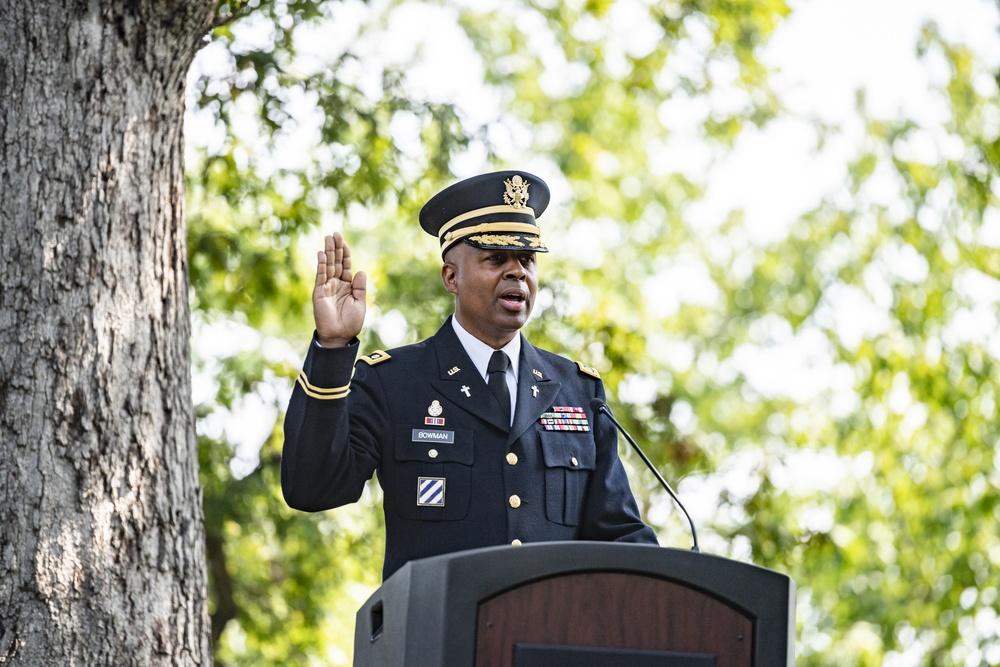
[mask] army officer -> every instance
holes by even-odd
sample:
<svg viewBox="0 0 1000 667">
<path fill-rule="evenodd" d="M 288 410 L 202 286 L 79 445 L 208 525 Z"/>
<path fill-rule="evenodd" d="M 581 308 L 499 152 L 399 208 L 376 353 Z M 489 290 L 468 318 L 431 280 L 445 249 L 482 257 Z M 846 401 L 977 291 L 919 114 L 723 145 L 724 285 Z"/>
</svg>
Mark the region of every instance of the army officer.
<svg viewBox="0 0 1000 667">
<path fill-rule="evenodd" d="M 536 220 L 548 205 L 549 189 L 541 179 L 523 171 L 502 171 L 462 180 L 432 197 L 419 213 L 422 228 L 439 239 L 443 261 L 440 279 L 454 298 L 455 310 L 434 336 L 415 344 L 357 357 L 365 310 L 366 274 L 353 271 L 349 246 L 339 232 L 325 238 L 325 250 L 319 252 L 313 301 L 316 332 L 292 395 L 285 420 L 281 478 L 284 497 L 291 507 L 307 511 L 324 510 L 356 501 L 374 472 L 384 492 L 386 547 L 383 576 L 387 577 L 409 560 L 478 547 L 558 540 L 610 540 L 656 544 L 655 534 L 641 520 L 617 451 L 617 433 L 607 419 L 596 419 L 589 405 L 606 394 L 597 371 L 531 345 L 520 331 L 532 311 L 538 289 L 537 255 L 547 251 Z"/>
</svg>

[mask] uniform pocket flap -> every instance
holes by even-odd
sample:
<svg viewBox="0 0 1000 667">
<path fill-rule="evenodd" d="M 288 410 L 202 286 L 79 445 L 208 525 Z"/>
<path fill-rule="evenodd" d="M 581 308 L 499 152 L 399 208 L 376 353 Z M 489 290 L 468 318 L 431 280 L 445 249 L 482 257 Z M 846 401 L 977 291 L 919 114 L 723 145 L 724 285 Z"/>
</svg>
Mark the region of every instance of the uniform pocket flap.
<svg viewBox="0 0 1000 667">
<path fill-rule="evenodd" d="M 545 466 L 549 468 L 560 467 L 575 470 L 591 470 L 595 469 L 596 450 L 592 437 L 588 434 L 574 432 L 552 431 L 543 431 L 539 433 Z"/>
<path fill-rule="evenodd" d="M 418 461 L 428 463 L 457 463 L 465 465 L 473 465 L 474 459 L 473 432 L 468 430 L 451 430 L 436 428 L 416 428 L 397 426 L 396 433 L 395 460 L 400 461 Z"/>
</svg>

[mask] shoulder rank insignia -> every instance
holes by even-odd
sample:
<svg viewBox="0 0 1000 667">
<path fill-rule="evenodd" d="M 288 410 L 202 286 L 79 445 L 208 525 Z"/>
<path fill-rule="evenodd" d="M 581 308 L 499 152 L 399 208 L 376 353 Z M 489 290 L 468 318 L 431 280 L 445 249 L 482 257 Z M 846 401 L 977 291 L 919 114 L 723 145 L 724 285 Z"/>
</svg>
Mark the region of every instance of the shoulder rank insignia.
<svg viewBox="0 0 1000 667">
<path fill-rule="evenodd" d="M 584 365 L 581 361 L 575 361 L 580 371 L 581 372 L 597 379 L 601 378 L 600 374 L 595 368 Z"/>
<path fill-rule="evenodd" d="M 359 360 L 362 361 L 371 366 L 384 362 L 391 358 L 391 355 L 382 350 L 377 350 L 367 355 L 361 356 Z"/>
</svg>

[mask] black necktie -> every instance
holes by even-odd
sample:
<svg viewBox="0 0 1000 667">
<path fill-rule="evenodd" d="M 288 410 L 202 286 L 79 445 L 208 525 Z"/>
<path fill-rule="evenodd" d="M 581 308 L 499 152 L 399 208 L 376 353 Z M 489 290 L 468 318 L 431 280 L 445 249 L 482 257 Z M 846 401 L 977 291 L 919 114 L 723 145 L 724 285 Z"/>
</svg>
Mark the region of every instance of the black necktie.
<svg viewBox="0 0 1000 667">
<path fill-rule="evenodd" d="M 510 410 L 511 406 L 509 389 L 507 384 L 506 375 L 507 369 L 509 365 L 509 359 L 505 352 L 498 350 L 493 352 L 487 368 L 488 384 L 495 396 L 502 409 L 502 413 L 505 417 L 508 425 L 510 424 L 511 416 Z"/>
</svg>

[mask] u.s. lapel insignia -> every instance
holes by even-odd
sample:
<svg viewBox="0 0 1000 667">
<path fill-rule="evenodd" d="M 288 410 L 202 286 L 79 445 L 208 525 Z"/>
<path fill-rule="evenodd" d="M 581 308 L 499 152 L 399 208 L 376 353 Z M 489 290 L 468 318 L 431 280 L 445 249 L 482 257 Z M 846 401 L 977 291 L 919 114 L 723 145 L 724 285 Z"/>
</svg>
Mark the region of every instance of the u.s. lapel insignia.
<svg viewBox="0 0 1000 667">
<path fill-rule="evenodd" d="M 539 421 L 545 431 L 569 431 L 590 432 L 589 422 L 583 408 L 575 406 L 553 406 L 550 411 L 541 414 Z"/>
<path fill-rule="evenodd" d="M 439 417 L 443 413 L 443 408 L 438 400 L 433 400 L 427 411 L 430 416 L 425 418 L 425 424 L 428 425 L 443 426 L 445 422 L 444 418 Z"/>
<path fill-rule="evenodd" d="M 417 506 L 424 507 L 445 507 L 445 490 L 446 482 L 445 478 L 423 477 L 418 477 L 417 500 Z"/>
<path fill-rule="evenodd" d="M 540 371 L 536 369 L 532 369 L 532 372 L 537 378 L 542 379 L 543 375 Z"/>
<path fill-rule="evenodd" d="M 448 370 L 447 372 L 450 377 L 460 371 L 460 367 L 455 366 Z"/>
</svg>

